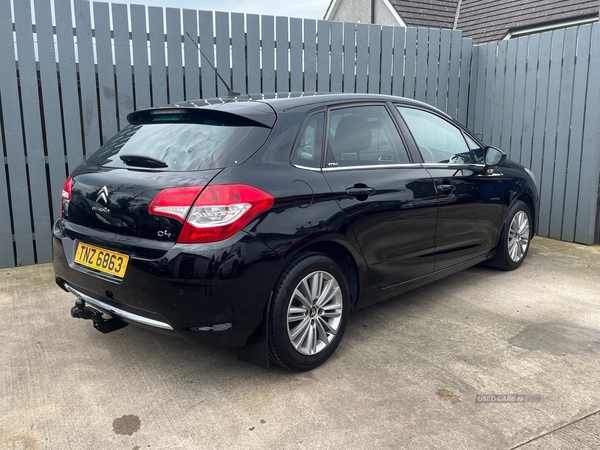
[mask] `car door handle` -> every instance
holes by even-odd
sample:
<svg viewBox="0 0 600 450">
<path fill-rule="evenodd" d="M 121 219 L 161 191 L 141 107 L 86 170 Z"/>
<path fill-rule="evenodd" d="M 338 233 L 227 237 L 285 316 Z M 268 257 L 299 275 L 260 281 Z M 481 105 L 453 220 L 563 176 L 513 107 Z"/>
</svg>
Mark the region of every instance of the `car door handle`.
<svg viewBox="0 0 600 450">
<path fill-rule="evenodd" d="M 455 190 L 455 186 L 451 184 L 440 184 L 436 186 L 438 190 L 444 193 L 450 193 Z"/>
<path fill-rule="evenodd" d="M 367 196 L 371 195 L 375 193 L 375 189 L 370 187 L 354 187 L 346 189 L 346 193 L 350 196 L 358 197 L 359 196 Z"/>
</svg>

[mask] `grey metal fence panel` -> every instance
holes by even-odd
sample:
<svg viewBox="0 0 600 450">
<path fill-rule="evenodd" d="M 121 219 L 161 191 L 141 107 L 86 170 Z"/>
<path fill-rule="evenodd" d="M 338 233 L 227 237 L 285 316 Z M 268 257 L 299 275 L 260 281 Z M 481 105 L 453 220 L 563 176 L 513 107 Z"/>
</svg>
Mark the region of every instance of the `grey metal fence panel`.
<svg viewBox="0 0 600 450">
<path fill-rule="evenodd" d="M 164 34 L 164 22 L 163 9 L 158 7 L 148 7 L 148 17 L 150 40 L 151 83 L 152 89 L 152 105 L 161 105 L 168 102 L 167 91 L 166 68 L 166 64 Z"/>
<path fill-rule="evenodd" d="M 523 125 L 523 113 L 525 92 L 526 72 L 526 67 L 528 51 L 528 46 L 529 36 L 518 39 L 516 66 L 515 75 L 515 86 L 512 119 L 511 144 L 511 157 L 514 161 L 521 162 L 521 144 Z"/>
<path fill-rule="evenodd" d="M 444 112 L 448 112 L 448 97 L 449 75 L 449 68 L 451 60 L 451 50 L 452 34 L 451 30 L 442 30 L 440 37 L 439 63 L 438 84 L 435 107 L 436 106 Z M 455 117 L 456 113 L 451 114 Z"/>
<path fill-rule="evenodd" d="M 233 75 L 233 82 L 232 89 L 243 94 L 247 93 L 247 89 L 246 85 L 247 81 L 246 70 L 246 39 L 245 32 L 244 15 L 240 13 L 231 13 L 231 20 L 232 63 Z"/>
<path fill-rule="evenodd" d="M 215 12 L 215 19 L 216 51 L 216 67 L 221 78 L 224 79 L 228 86 L 231 86 L 231 53 L 230 42 L 229 19 L 229 14 L 224 12 Z M 219 96 L 227 96 L 227 88 L 220 79 L 217 82 L 217 92 Z"/>
<path fill-rule="evenodd" d="M 132 48 L 134 63 L 134 82 L 135 86 L 134 93 L 135 109 L 141 109 L 150 107 L 152 103 L 150 95 L 150 71 L 148 55 L 148 45 L 146 23 L 146 11 L 144 6 L 140 5 L 131 5 L 130 9 L 131 17 L 132 39 Z M 85 56 L 89 58 L 91 52 L 87 51 Z M 80 68 L 82 55 L 80 53 Z M 197 33 L 191 35 L 195 37 Z"/>
<path fill-rule="evenodd" d="M 524 109 L 523 113 L 521 149 L 521 162 L 525 167 L 530 168 L 531 164 L 533 137 L 533 127 L 535 122 L 537 69 L 539 49 L 540 34 L 529 37 L 528 49 L 525 88 Z"/>
<path fill-rule="evenodd" d="M 436 106 L 438 75 L 439 67 L 440 63 L 439 59 L 440 55 L 440 30 L 434 29 L 429 29 L 429 38 L 427 54 L 428 56 L 427 79 L 426 90 L 426 99 L 427 103 L 433 106 Z"/>
<path fill-rule="evenodd" d="M 472 39 L 466 38 L 462 40 L 460 74 L 459 93 L 459 102 L 457 119 L 461 123 L 466 125 L 468 121 L 467 113 L 468 115 L 469 86 L 470 80 L 469 78 L 471 65 L 473 65 L 477 62 L 472 59 L 477 55 L 472 52 Z"/>
<path fill-rule="evenodd" d="M 402 96 L 404 95 L 404 72 L 405 50 L 405 27 L 394 27 L 393 61 L 393 78 L 392 93 L 393 95 Z"/>
<path fill-rule="evenodd" d="M 13 228 L 11 222 L 11 210 L 9 200 L 9 193 L 7 181 L 7 173 L 10 169 L 10 162 L 15 160 L 9 156 L 5 158 L 5 151 L 2 139 L 0 139 L 0 156 L 2 156 L 2 164 L 0 168 L 0 210 L 4 212 L 0 216 L 0 267 L 5 267 L 14 266 L 16 262 L 13 245 Z M 10 5 L 6 2 L 0 2 L 0 40 L 0 56 L 3 60 L 7 60 L 6 66 L 0 68 L 0 98 L 8 99 L 7 90 L 13 86 L 15 87 L 13 98 L 9 100 L 14 104 L 18 100 L 16 88 L 16 70 L 15 65 L 11 61 L 14 54 L 12 34 L 12 20 L 10 14 Z M 32 241 L 25 241 L 24 244 L 30 246 L 30 253 L 33 260 L 33 245 Z M 25 163 L 24 158 L 20 159 L 19 169 L 24 172 Z M 14 76 L 5 78 L 6 74 L 12 72 Z M 27 195 L 26 191 L 21 193 L 21 195 Z M 2 130 L 3 135 L 8 130 Z M 8 161 L 9 167 L 5 166 Z M 28 218 L 24 213 L 24 218 Z"/>
<path fill-rule="evenodd" d="M 269 93 L 275 92 L 275 36 L 274 17 L 270 16 L 262 16 L 262 26 L 261 30 L 262 38 L 262 92 Z"/>
<path fill-rule="evenodd" d="M 501 111 L 502 117 L 502 132 L 500 142 L 501 148 L 505 149 L 510 157 L 511 145 L 512 115 L 513 109 L 515 84 L 516 62 L 518 44 L 518 40 L 510 40 L 506 52 L 506 71 L 504 83 L 504 97 L 503 106 Z"/>
<path fill-rule="evenodd" d="M 5 143 L 6 160 L 8 164 L 8 170 L 9 186 L 4 190 L 5 184 L 1 186 L 3 191 L 10 195 L 12 226 L 8 226 L 5 230 L 12 230 L 11 236 L 14 232 L 14 239 L 17 265 L 35 263 L 31 217 L 29 207 L 29 185 L 27 181 L 27 176 L 22 129 L 21 114 L 17 113 L 20 109 L 14 52 L 10 0 L 0 0 L 0 58 L 3 62 L 0 66 L 0 93 L 3 111 L 8 111 L 8 114 L 3 113 L 3 131 Z M 3 264 L 11 259 L 7 252 L 7 256 L 2 258 Z M 10 243 L 11 248 L 13 241 L 12 236 L 5 241 Z"/>
<path fill-rule="evenodd" d="M 48 170 L 51 199 L 57 199 L 51 205 L 52 220 L 57 218 L 59 211 L 59 199 L 62 191 L 62 187 L 66 177 L 65 172 L 65 150 L 62 129 L 61 108 L 54 43 L 53 28 L 51 18 L 50 4 L 42 0 L 36 0 L 34 5 L 36 16 L 36 26 L 39 60 L 40 81 L 42 97 L 43 119 L 45 126 L 45 145 L 48 158 Z M 74 142 L 81 147 L 81 133 Z M 79 111 L 78 104 L 77 91 L 75 90 L 75 102 Z M 63 86 L 63 92 L 69 87 Z M 76 119 L 79 125 L 79 114 Z M 71 46 L 73 40 L 71 35 Z"/>
<path fill-rule="evenodd" d="M 290 61 L 291 83 L 291 92 L 302 92 L 303 88 L 302 48 L 303 44 L 302 37 L 302 19 L 292 18 L 290 21 Z"/>
<path fill-rule="evenodd" d="M 118 125 L 119 130 L 127 126 L 127 115 L 132 112 L 134 108 L 133 99 L 132 73 L 131 56 L 131 47 L 129 33 L 129 24 L 128 9 L 126 5 L 122 4 L 112 4 L 112 8 L 115 62 L 117 107 L 119 120 Z"/>
<path fill-rule="evenodd" d="M 369 25 L 359 23 L 357 26 L 357 35 L 356 78 L 356 93 L 366 93 L 368 89 L 368 60 L 369 56 L 368 51 Z"/>
<path fill-rule="evenodd" d="M 598 191 L 600 167 L 600 112 L 598 106 L 600 102 L 600 52 L 600 23 L 594 23 L 592 31 L 588 78 L 588 88 L 586 100 L 586 115 L 584 125 L 582 160 L 582 165 L 579 189 L 579 196 L 577 212 L 577 221 L 575 233 L 575 242 L 590 244 L 599 239 L 597 225 L 598 203 Z"/>
<path fill-rule="evenodd" d="M 486 81 L 484 93 L 484 97 L 482 115 L 483 119 L 482 132 L 482 139 L 486 142 L 491 142 L 492 124 L 492 120 L 494 116 L 494 109 L 493 109 L 495 89 L 496 71 L 496 65 L 497 43 L 489 43 L 487 46 Z"/>
<path fill-rule="evenodd" d="M 417 60 L 416 83 L 415 99 L 426 102 L 427 77 L 428 59 L 429 35 L 429 29 L 423 28 L 419 28 L 417 32 Z"/>
<path fill-rule="evenodd" d="M 51 225 L 51 220 L 49 208 L 47 183 L 35 180 L 46 180 L 46 168 L 41 124 L 40 119 L 40 103 L 38 95 L 38 82 L 37 71 L 34 53 L 33 38 L 30 27 L 31 23 L 31 2 L 19 2 L 14 5 L 17 50 L 19 57 L 19 76 L 21 87 L 21 106 L 23 118 L 25 141 L 25 146 L 27 153 L 27 169 L 30 182 L 36 183 L 35 194 L 30 198 L 35 236 L 35 247 L 37 259 L 46 260 L 51 257 L 51 239 L 47 231 Z"/>
<path fill-rule="evenodd" d="M 204 98 L 211 98 L 216 96 L 216 78 L 215 73 L 211 65 L 214 67 L 215 63 L 214 35 L 213 30 L 213 13 L 208 11 L 199 11 L 200 48 L 203 54 L 200 56 L 201 60 L 201 96 Z"/>
<path fill-rule="evenodd" d="M 199 41 L 198 24 L 198 16 L 196 11 L 192 10 L 183 10 L 183 24 L 184 34 L 183 38 L 184 44 L 184 64 L 185 86 L 185 100 L 192 100 L 201 98 L 200 91 L 200 81 L 199 58 L 201 57 L 195 45 Z"/>
<path fill-rule="evenodd" d="M 356 77 L 355 73 L 356 61 L 356 45 L 355 41 L 356 29 L 356 24 L 352 23 L 344 23 L 344 69 L 343 88 L 343 92 L 355 92 L 355 85 Z"/>
<path fill-rule="evenodd" d="M 331 53 L 330 80 L 330 90 L 333 92 L 342 92 L 342 73 L 343 69 L 342 60 L 343 36 L 343 24 L 340 22 L 331 22 Z"/>
<path fill-rule="evenodd" d="M 330 67 L 329 59 L 330 47 L 330 23 L 327 21 L 319 20 L 317 24 L 317 40 L 318 38 L 317 47 L 317 90 L 321 92 L 328 92 L 330 89 L 329 79 Z"/>
<path fill-rule="evenodd" d="M 6 174 L 6 167 L 4 159 L 4 147 L 1 138 L 0 141 L 0 155 L 2 155 L 2 164 L 0 167 L 0 210 L 4 212 L 0 216 L 0 267 L 9 267 L 15 265 L 15 261 L 13 243 L 13 235 L 11 223 L 10 206 L 9 202 L 8 189 Z M 2 86 L 0 83 L 0 95 L 1 93 Z"/>
<path fill-rule="evenodd" d="M 479 54 L 479 62 L 477 74 L 475 100 L 475 109 L 477 112 L 474 119 L 473 126 L 473 131 L 482 137 L 483 133 L 483 127 L 485 100 L 485 88 L 487 80 L 486 75 L 486 70 L 488 61 L 487 57 L 489 48 L 491 44 L 484 44 L 479 46 L 478 52 Z"/>
<path fill-rule="evenodd" d="M 458 118 L 458 100 L 460 81 L 461 46 L 462 34 L 457 31 L 452 31 L 450 39 L 451 43 L 450 48 L 450 57 L 448 79 L 448 92 L 447 105 L 446 107 L 448 114 L 455 118 Z"/>
<path fill-rule="evenodd" d="M 75 10 L 76 25 L 77 52 L 79 75 L 79 80 L 81 109 L 83 128 L 83 141 L 85 154 L 88 155 L 95 151 L 99 147 L 101 142 L 100 137 L 98 101 L 96 92 L 97 84 L 91 28 L 91 6 L 89 2 L 75 2 L 74 6 Z"/>
<path fill-rule="evenodd" d="M 537 91 L 536 98 L 536 106 L 537 112 L 534 119 L 533 141 L 532 148 L 532 162 L 531 169 L 535 176 L 539 187 L 542 176 L 542 167 L 544 151 L 544 146 L 545 128 L 547 108 L 550 59 L 552 39 L 552 33 L 545 33 L 540 36 Z"/>
<path fill-rule="evenodd" d="M 5 213 L 0 215 L 0 267 L 11 267 L 15 265 L 15 258 L 13 244 L 13 236 L 11 223 L 9 197 L 8 199 L 8 194 L 6 174 L 6 168 L 4 160 L 0 172 L 0 208 L 7 213 Z M 4 156 L 4 150 L 1 138 L 0 141 L 0 154 Z"/>
<path fill-rule="evenodd" d="M 317 70 L 316 63 L 317 58 L 316 49 L 316 20 L 304 19 L 304 60 L 303 58 L 304 65 L 304 91 L 309 92 L 313 92 L 317 90 L 316 79 Z"/>
<path fill-rule="evenodd" d="M 381 40 L 381 62 L 380 89 L 379 93 L 384 94 L 391 94 L 393 52 L 393 27 L 387 26 L 382 27 Z"/>
<path fill-rule="evenodd" d="M 102 3 L 93 3 L 93 9 L 95 25 L 97 64 L 98 88 L 100 101 L 101 125 L 101 133 L 102 143 L 104 143 L 118 131 L 116 110 L 114 73 L 109 12 L 108 4 Z"/>
<path fill-rule="evenodd" d="M 496 48 L 496 73 L 494 89 L 494 98 L 493 111 L 494 119 L 492 123 L 491 138 L 486 143 L 499 147 L 501 146 L 501 142 L 503 119 L 502 109 L 504 100 L 505 86 L 506 54 L 508 45 L 508 41 L 500 41 Z"/>
<path fill-rule="evenodd" d="M 248 88 L 248 93 L 257 93 L 261 92 L 261 79 L 260 56 L 260 19 L 258 15 L 250 14 L 246 16 L 247 36 L 247 66 Z"/>
<path fill-rule="evenodd" d="M 173 8 L 166 8 L 167 42 L 167 57 L 168 79 L 168 91 L 169 103 L 174 103 L 184 101 L 183 74 L 182 47 L 181 17 L 180 10 Z"/>
<path fill-rule="evenodd" d="M 474 122 L 476 114 L 475 108 L 476 102 L 477 83 L 479 62 L 480 46 L 476 46 L 472 49 L 471 62 L 472 62 L 469 68 L 469 82 L 468 86 L 469 92 L 467 105 L 467 127 L 472 131 L 474 131 Z"/>
<path fill-rule="evenodd" d="M 564 30 L 558 30 L 553 33 L 549 82 L 546 124 L 546 132 L 544 140 L 544 159 L 542 165 L 542 175 L 540 185 L 540 202 L 539 225 L 538 234 L 547 237 L 549 236 L 550 216 L 552 205 L 552 190 L 554 179 L 554 171 L 556 155 L 556 135 L 555 131 L 558 125 L 560 77 L 561 77 L 563 48 L 564 40 Z"/>
<path fill-rule="evenodd" d="M 276 17 L 276 75 L 277 77 L 276 92 L 290 92 L 289 61 L 289 48 L 288 25 L 288 17 Z"/>
<path fill-rule="evenodd" d="M 380 82 L 381 78 L 380 75 L 381 53 L 381 26 L 377 25 L 370 25 L 369 30 L 369 54 L 368 93 L 380 93 Z"/>
<path fill-rule="evenodd" d="M 415 88 L 416 66 L 417 44 L 417 28 L 407 28 L 406 33 L 405 58 L 404 85 L 403 95 L 408 98 L 415 98 L 416 89 Z"/>
<path fill-rule="evenodd" d="M 569 241 L 575 241 L 575 227 L 577 219 L 577 208 L 579 193 L 579 182 L 582 169 L 582 151 L 584 127 L 584 122 L 586 115 L 586 90 L 588 82 L 588 60 L 578 60 L 575 68 L 571 120 L 571 129 L 568 146 L 569 150 L 567 165 L 567 174 L 565 198 L 563 216 L 562 239 Z M 590 55 L 590 49 L 592 24 L 580 26 L 578 32 L 577 55 Z"/>
<path fill-rule="evenodd" d="M 560 240 L 562 231 L 567 168 L 569 148 L 569 136 L 571 128 L 572 100 L 577 31 L 576 27 L 566 30 L 563 49 L 559 107 L 558 124 L 556 135 L 556 152 L 552 196 L 552 205 L 550 215 L 549 237 Z"/>
<path fill-rule="evenodd" d="M 81 132 L 80 111 L 77 84 L 77 72 L 75 60 L 71 8 L 71 2 L 67 0 L 55 0 L 55 14 L 57 23 L 62 24 L 57 29 L 57 37 L 58 55 L 60 70 L 61 99 L 63 107 L 63 119 L 68 167 L 69 172 L 83 162 L 83 149 L 81 141 Z M 40 41 L 38 38 L 38 46 Z"/>
</svg>

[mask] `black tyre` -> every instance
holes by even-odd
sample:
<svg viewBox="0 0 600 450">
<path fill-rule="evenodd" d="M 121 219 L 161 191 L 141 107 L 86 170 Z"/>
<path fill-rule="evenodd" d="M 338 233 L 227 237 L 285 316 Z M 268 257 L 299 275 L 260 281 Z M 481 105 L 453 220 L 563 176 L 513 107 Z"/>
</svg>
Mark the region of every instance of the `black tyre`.
<svg viewBox="0 0 600 450">
<path fill-rule="evenodd" d="M 289 265 L 277 282 L 273 294 L 269 317 L 269 352 L 271 361 L 280 366 L 295 371 L 305 371 L 313 369 L 324 363 L 334 352 L 342 339 L 347 322 L 350 307 L 348 283 L 338 264 L 326 255 L 317 253 L 307 253 L 299 257 Z"/>
<path fill-rule="evenodd" d="M 519 200 L 514 203 L 509 212 L 503 229 L 499 244 L 499 255 L 501 258 L 500 268 L 504 270 L 514 270 L 520 267 L 527 255 L 532 234 L 532 226 L 531 213 L 529 207 L 523 202 Z"/>
</svg>

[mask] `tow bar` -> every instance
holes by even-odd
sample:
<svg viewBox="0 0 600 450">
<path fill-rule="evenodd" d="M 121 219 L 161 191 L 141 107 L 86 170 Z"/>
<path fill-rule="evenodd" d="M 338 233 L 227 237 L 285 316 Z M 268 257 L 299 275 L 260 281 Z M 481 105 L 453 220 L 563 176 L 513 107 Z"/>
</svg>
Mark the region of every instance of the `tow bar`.
<svg viewBox="0 0 600 450">
<path fill-rule="evenodd" d="M 75 305 L 71 310 L 71 317 L 88 320 L 92 320 L 94 328 L 103 333 L 109 333 L 125 327 L 129 324 L 116 318 L 112 318 L 107 320 L 103 318 L 103 313 L 100 311 L 90 307 L 88 307 L 83 299 L 80 298 L 75 301 Z"/>
</svg>

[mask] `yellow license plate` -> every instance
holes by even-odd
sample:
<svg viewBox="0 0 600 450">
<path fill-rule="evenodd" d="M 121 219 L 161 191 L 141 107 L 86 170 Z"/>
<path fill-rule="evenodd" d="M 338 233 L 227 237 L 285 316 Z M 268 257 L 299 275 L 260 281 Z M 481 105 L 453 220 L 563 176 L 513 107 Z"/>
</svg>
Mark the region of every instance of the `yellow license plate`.
<svg viewBox="0 0 600 450">
<path fill-rule="evenodd" d="M 129 256 L 127 255 L 80 242 L 78 245 L 74 260 L 77 263 L 108 274 L 123 278 L 128 264 Z"/>
</svg>

